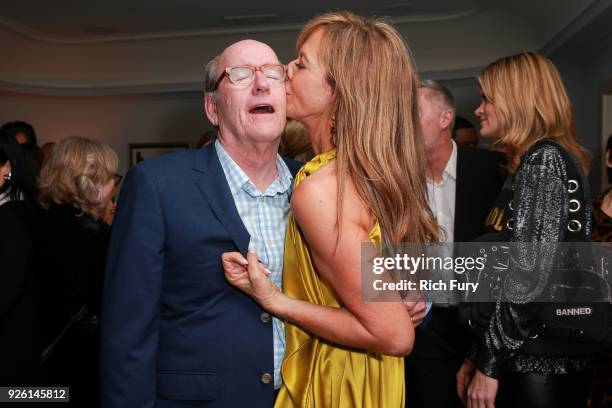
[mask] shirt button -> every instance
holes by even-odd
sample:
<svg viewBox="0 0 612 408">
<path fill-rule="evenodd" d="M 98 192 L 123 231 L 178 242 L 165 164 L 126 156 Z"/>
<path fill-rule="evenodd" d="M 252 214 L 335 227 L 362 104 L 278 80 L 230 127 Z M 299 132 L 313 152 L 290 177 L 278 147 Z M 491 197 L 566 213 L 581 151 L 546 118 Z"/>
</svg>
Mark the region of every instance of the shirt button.
<svg viewBox="0 0 612 408">
<path fill-rule="evenodd" d="M 272 380 L 272 374 L 268 373 L 264 373 L 261 377 L 261 382 L 264 384 L 270 384 Z"/>
<path fill-rule="evenodd" d="M 262 323 L 268 323 L 271 319 L 271 315 L 269 313 L 265 312 L 264 312 L 260 315 L 260 319 Z"/>
</svg>

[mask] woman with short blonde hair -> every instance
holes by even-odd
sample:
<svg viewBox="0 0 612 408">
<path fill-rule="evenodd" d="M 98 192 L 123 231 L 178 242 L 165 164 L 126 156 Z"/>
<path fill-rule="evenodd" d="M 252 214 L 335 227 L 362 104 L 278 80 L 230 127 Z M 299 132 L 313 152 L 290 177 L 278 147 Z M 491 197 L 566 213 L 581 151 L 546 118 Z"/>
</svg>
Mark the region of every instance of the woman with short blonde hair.
<svg viewBox="0 0 612 408">
<path fill-rule="evenodd" d="M 44 208 L 48 208 L 52 204 L 71 204 L 83 212 L 88 213 L 96 217 L 100 217 L 108 202 L 109 196 L 105 194 L 104 188 L 113 178 L 116 172 L 118 164 L 118 159 L 116 154 L 109 145 L 80 137 L 69 137 L 57 143 L 43 165 L 39 179 L 39 201 Z"/>
</svg>

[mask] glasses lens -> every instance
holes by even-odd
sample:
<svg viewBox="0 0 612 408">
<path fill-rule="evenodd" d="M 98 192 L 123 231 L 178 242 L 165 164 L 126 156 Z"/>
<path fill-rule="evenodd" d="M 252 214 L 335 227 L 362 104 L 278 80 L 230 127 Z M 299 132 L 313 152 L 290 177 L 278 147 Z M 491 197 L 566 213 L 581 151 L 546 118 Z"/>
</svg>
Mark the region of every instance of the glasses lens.
<svg viewBox="0 0 612 408">
<path fill-rule="evenodd" d="M 262 71 L 265 77 L 271 81 L 271 82 L 276 83 L 283 82 L 285 79 L 285 73 L 284 66 L 280 65 L 269 65 L 262 67 Z"/>
<path fill-rule="evenodd" d="M 237 85 L 244 85 L 250 83 L 254 75 L 253 69 L 246 67 L 232 67 L 229 72 L 229 78 L 231 82 Z"/>
</svg>

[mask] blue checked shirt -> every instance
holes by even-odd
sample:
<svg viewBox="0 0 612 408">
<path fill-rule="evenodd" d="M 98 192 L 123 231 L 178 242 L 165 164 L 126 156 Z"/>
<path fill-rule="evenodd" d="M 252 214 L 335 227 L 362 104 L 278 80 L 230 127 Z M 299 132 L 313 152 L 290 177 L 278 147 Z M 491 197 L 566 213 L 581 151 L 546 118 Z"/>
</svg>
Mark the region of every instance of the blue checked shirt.
<svg viewBox="0 0 612 408">
<path fill-rule="evenodd" d="M 282 278 L 285 236 L 290 208 L 290 196 L 293 182 L 293 178 L 288 168 L 281 157 L 277 155 L 276 162 L 279 177 L 264 192 L 260 192 L 238 165 L 233 160 L 223 148 L 220 142 L 216 139 L 215 147 L 239 214 L 251 238 L 248 248 L 256 251 L 260 261 L 272 272 L 269 277 L 282 291 Z M 283 321 L 273 317 L 274 375 L 274 385 L 276 389 L 281 387 L 282 383 L 280 368 L 285 352 L 285 334 Z"/>
</svg>

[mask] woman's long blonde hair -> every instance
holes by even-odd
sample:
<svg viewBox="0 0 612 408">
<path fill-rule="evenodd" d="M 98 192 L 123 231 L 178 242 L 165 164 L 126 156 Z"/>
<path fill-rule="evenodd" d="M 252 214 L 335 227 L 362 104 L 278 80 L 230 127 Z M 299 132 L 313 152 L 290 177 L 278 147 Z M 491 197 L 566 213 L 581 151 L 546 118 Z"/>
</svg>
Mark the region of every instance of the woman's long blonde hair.
<svg viewBox="0 0 612 408">
<path fill-rule="evenodd" d="M 477 77 L 477 82 L 485 99 L 493 104 L 500 127 L 499 132 L 500 137 L 497 143 L 508 156 L 508 171 L 512 174 L 516 172 L 522 157 L 537 141 L 546 138 L 552 139 L 573 153 L 583 166 L 586 173 L 589 168 L 588 156 L 585 149 L 580 146 L 576 140 L 574 118 L 571 105 L 558 71 L 551 61 L 540 55 L 530 52 L 524 52 L 513 56 L 503 58 L 487 66 Z"/>
<path fill-rule="evenodd" d="M 113 178 L 117 170 L 118 159 L 116 154 L 109 145 L 96 141 L 79 137 L 68 137 L 57 143 L 43 163 L 39 180 L 39 201 L 44 208 L 48 208 L 52 204 L 70 204 L 82 211 L 97 218 L 101 215 L 110 197 L 105 198 L 101 197 L 101 188 Z"/>
<path fill-rule="evenodd" d="M 319 52 L 319 59 L 327 70 L 327 80 L 332 89 L 332 100 L 328 114 L 335 119 L 334 141 L 337 151 L 338 185 L 338 226 L 342 218 L 345 179 L 350 175 L 360 197 L 380 224 L 384 243 L 436 241 L 438 237 L 438 228 L 427 202 L 425 171 L 425 151 L 420 131 L 417 100 L 418 77 L 410 52 L 398 32 L 386 23 L 371 18 L 361 17 L 349 12 L 343 11 L 324 14 L 309 21 L 300 33 L 297 43 L 298 50 L 309 36 L 319 29 L 323 31 Z"/>
</svg>

